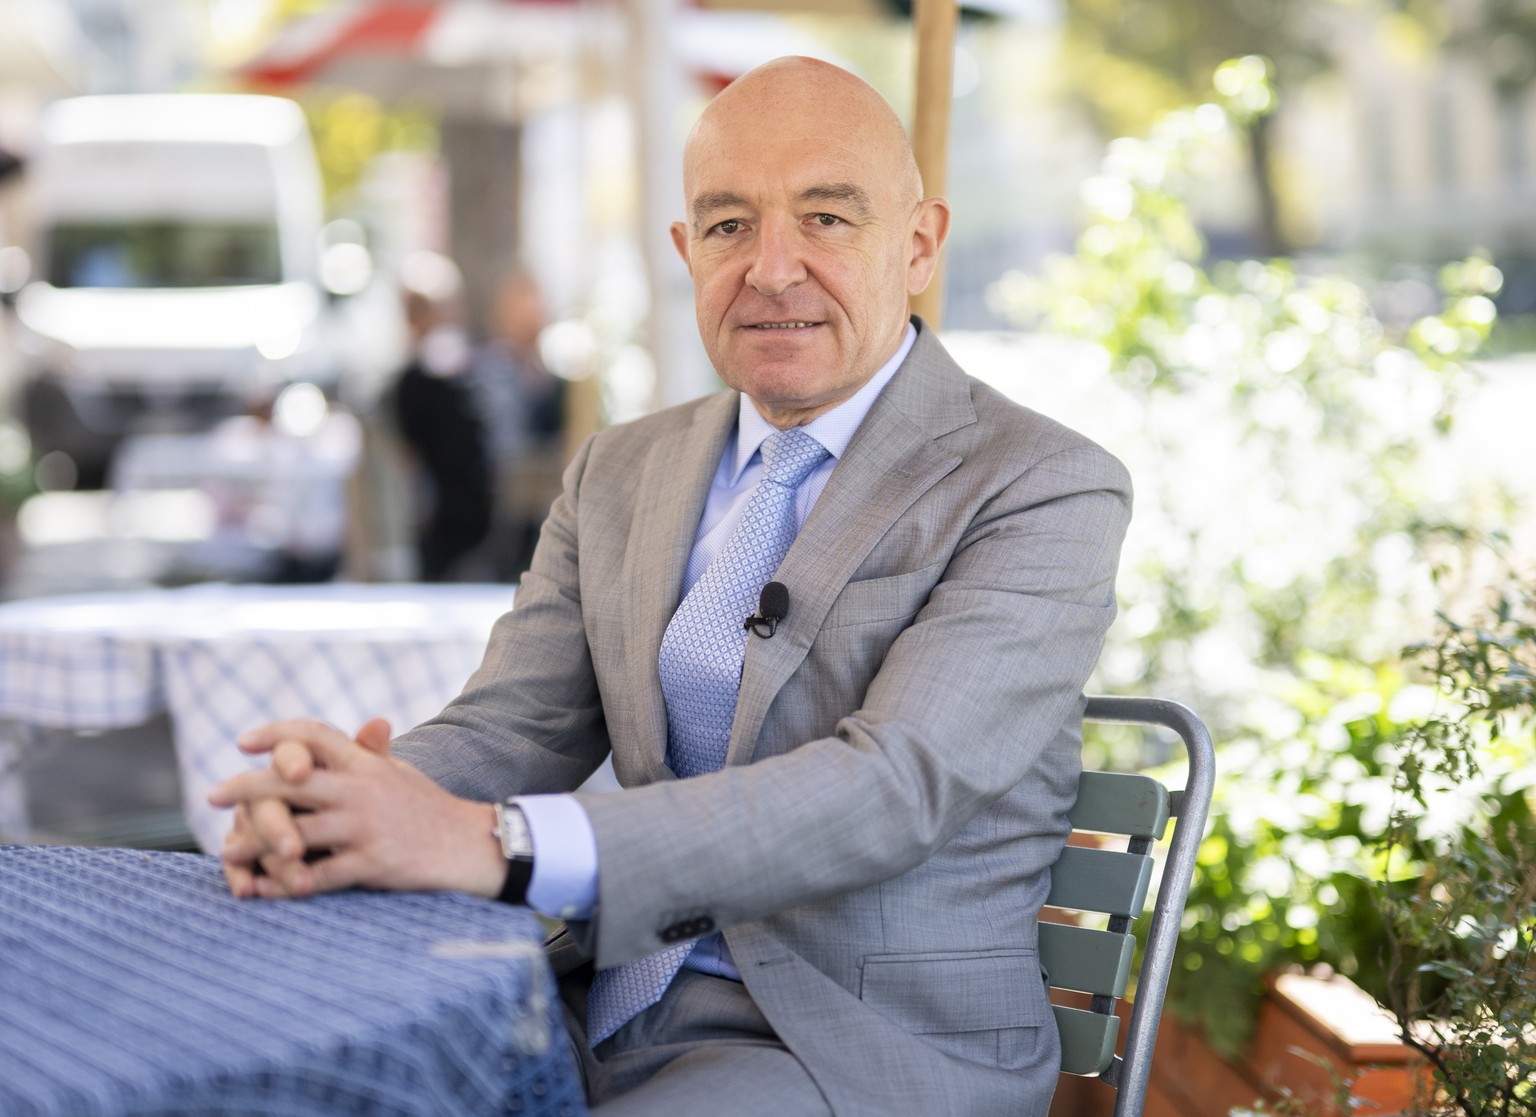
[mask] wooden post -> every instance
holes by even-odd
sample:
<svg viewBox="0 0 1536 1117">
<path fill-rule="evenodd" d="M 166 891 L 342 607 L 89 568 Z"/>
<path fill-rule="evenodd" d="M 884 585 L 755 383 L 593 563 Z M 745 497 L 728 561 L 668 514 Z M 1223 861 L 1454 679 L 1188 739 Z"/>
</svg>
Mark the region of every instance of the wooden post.
<svg viewBox="0 0 1536 1117">
<path fill-rule="evenodd" d="M 913 148 L 923 181 L 925 196 L 943 196 L 947 185 L 947 149 L 953 82 L 953 59 L 958 10 L 957 0 L 915 0 L 913 17 L 916 51 L 915 103 L 913 121 Z M 942 325 L 944 261 L 942 256 L 927 289 L 912 299 L 912 309 L 937 331 Z"/>
</svg>

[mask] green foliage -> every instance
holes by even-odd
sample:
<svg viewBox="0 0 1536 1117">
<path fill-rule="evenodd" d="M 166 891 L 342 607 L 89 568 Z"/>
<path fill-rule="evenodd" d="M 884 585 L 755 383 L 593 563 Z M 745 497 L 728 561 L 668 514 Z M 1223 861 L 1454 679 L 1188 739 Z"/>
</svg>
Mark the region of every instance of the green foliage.
<svg viewBox="0 0 1536 1117">
<path fill-rule="evenodd" d="M 1378 860 L 1374 848 L 1389 815 L 1393 778 L 1386 743 L 1395 730 L 1386 696 L 1401 680 L 1386 667 L 1370 672 L 1336 660 L 1311 659 L 1303 667 L 1312 676 L 1299 678 L 1291 699 L 1312 718 L 1289 739 L 1264 741 L 1251 734 L 1226 743 L 1217 762 L 1222 777 L 1185 918 L 1177 969 L 1170 987 L 1170 1007 L 1182 1020 L 1203 1023 L 1213 1047 L 1231 1057 L 1247 1038 L 1266 976 L 1286 966 L 1327 964 L 1369 987 L 1380 987 L 1379 960 L 1384 933 L 1370 896 Z"/>
<path fill-rule="evenodd" d="M 1418 1112 L 1427 1114 L 1536 1115 L 1536 905 L 1536 859 L 1530 851 L 1492 840 L 1470 840 L 1466 846 L 1454 851 L 1413 888 L 1394 893 L 1390 899 L 1391 955 L 1390 1006 L 1400 1021 L 1405 1039 L 1428 1058 L 1434 1068 L 1435 1095 L 1421 1100 Z"/>
<path fill-rule="evenodd" d="M 1213 70 L 1226 59 L 1262 52 L 1275 59 L 1287 80 L 1302 80 L 1329 68 L 1331 37 L 1338 23 L 1327 16 L 1346 5 L 1336 0 L 1064 0 L 1065 50 L 1070 63 L 1069 72 L 1078 76 L 1074 91 L 1097 112 L 1104 124 L 1122 133 L 1139 133 L 1154 117 L 1202 95 Z"/>
<path fill-rule="evenodd" d="M 1431 771 L 1453 779 L 1474 773 L 1476 761 L 1466 754 L 1478 728 L 1485 727 L 1492 741 L 1499 741 L 1508 721 L 1536 710 L 1536 607 L 1536 590 L 1518 584 L 1500 588 L 1492 614 L 1478 625 L 1465 625 L 1443 617 L 1445 630 L 1439 643 L 1414 649 L 1433 656 L 1433 673 L 1447 692 L 1461 699 L 1464 708 L 1455 716 L 1427 721 L 1422 728 L 1436 727 L 1425 745 L 1411 754 L 1414 760 L 1432 759 Z M 1422 764 L 1405 770 L 1402 790 L 1421 807 L 1427 806 L 1424 785 L 1417 775 Z"/>
<path fill-rule="evenodd" d="M 1325 845 L 1372 854 L 1333 882 L 1352 884 L 1352 895 L 1319 917 L 1365 920 L 1378 963 L 1364 982 L 1396 1016 L 1405 1042 L 1423 1054 L 1435 1073 L 1427 1091 L 1410 1112 L 1421 1117 L 1530 1117 L 1536 1113 L 1536 587 L 1510 573 L 1495 590 L 1492 607 L 1472 624 L 1442 618 L 1438 640 L 1406 649 L 1409 657 L 1428 667 L 1439 699 L 1434 711 L 1372 734 L 1378 764 L 1370 779 L 1389 778 L 1393 805 L 1385 826 L 1372 848 L 1355 844 L 1367 834 L 1320 833 Z M 1284 1097 L 1271 1109 L 1262 1105 L 1243 1112 L 1305 1115 L 1317 1111 L 1299 1099 Z M 1357 1112 L 1344 1083 L 1336 1083 L 1346 1096 L 1330 1112 Z M 1318 958 L 1342 960 L 1319 943 Z M 1207 868 L 1220 881 L 1224 866 Z"/>
<path fill-rule="evenodd" d="M 1397 1016 L 1405 1041 L 1423 1053 L 1434 1068 L 1435 1095 L 1420 1100 L 1419 1112 L 1487 1117 L 1536 1114 L 1536 752 L 1536 586 L 1513 581 L 1501 589 L 1490 612 L 1471 625 L 1445 619 L 1439 641 L 1416 650 L 1430 664 L 1448 709 L 1404 728 L 1397 739 L 1396 806 L 1382 849 L 1385 864 L 1409 869 L 1375 894 L 1386 937 L 1383 1000 Z M 1441 817 L 1470 797 L 1477 805 L 1447 834 Z"/>
<path fill-rule="evenodd" d="M 302 102 L 312 133 L 327 199 L 333 202 L 347 197 L 358 185 L 364 172 L 375 157 L 386 151 L 434 151 L 437 146 L 437 129 L 430 116 L 423 112 L 410 109 L 387 109 L 366 94 L 354 92 L 332 92 L 311 95 Z"/>
<path fill-rule="evenodd" d="M 1353 67 L 1363 46 L 1392 58 L 1425 59 L 1442 44 L 1472 54 L 1507 96 L 1527 87 L 1536 71 L 1536 15 L 1527 0 L 1161 0 L 1063 0 L 1061 83 L 1108 135 L 1139 135 L 1165 114 L 1204 95 L 1211 74 L 1227 59 L 1262 54 L 1268 61 L 1268 77 L 1290 94 L 1331 72 Z M 1291 171 L 1261 113 L 1242 121 L 1251 155 L 1250 178 L 1258 210 L 1256 235 L 1265 252 L 1310 240 L 1306 207 L 1290 183 Z"/>
<path fill-rule="evenodd" d="M 1439 438 L 1453 429 L 1458 402 L 1477 384 L 1468 362 L 1490 334 L 1501 273 L 1480 255 L 1441 270 L 1441 310 L 1394 332 L 1375 316 L 1364 284 L 1282 259 L 1209 262 L 1187 198 L 1203 177 L 1241 152 L 1243 129 L 1272 103 L 1264 64 L 1242 58 L 1221 69 L 1220 98 L 1167 116 L 1143 139 L 1117 139 L 1083 194 L 1088 219 L 1073 256 L 1051 260 L 1040 277 L 1009 274 L 994 288 L 995 305 L 1018 321 L 1079 342 L 1084 375 L 1100 375 L 1099 410 L 1121 416 L 1109 446 L 1126 459 L 1138 483 L 1137 510 L 1122 567 L 1120 595 L 1128 607 L 1108 638 L 1098 683 L 1105 689 L 1181 697 L 1202 713 L 1222 743 L 1217 795 L 1188 910 L 1168 1005 L 1185 1021 L 1202 1022 L 1216 1047 L 1233 1054 L 1247 1038 L 1265 975 L 1283 966 L 1325 963 L 1384 996 L 1389 928 L 1373 899 L 1382 881 L 1403 874 L 1381 843 L 1392 825 L 1404 726 L 1419 724 L 1436 699 L 1400 650 L 1430 629 L 1437 609 L 1486 585 L 1480 566 L 1510 508 L 1498 487 L 1448 473 L 1436 459 Z M 1435 822 L 1458 835 L 1455 812 L 1443 811 Z"/>
</svg>

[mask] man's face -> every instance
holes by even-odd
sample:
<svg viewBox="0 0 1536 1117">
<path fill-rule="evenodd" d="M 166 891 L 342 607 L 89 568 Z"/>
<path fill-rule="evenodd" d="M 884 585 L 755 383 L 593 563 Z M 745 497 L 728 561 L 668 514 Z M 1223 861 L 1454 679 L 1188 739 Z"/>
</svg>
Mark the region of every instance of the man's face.
<svg viewBox="0 0 1536 1117">
<path fill-rule="evenodd" d="M 923 255 L 924 204 L 888 138 L 877 140 L 851 120 L 839 127 L 839 109 L 806 114 L 779 99 L 743 98 L 716 114 L 690 143 L 685 171 L 688 221 L 673 225 L 672 235 L 692 274 L 700 336 L 715 368 L 724 382 L 750 396 L 767 419 L 782 427 L 805 422 L 852 396 L 897 349 L 905 331 L 909 290 L 921 289 L 933 267 Z"/>
</svg>

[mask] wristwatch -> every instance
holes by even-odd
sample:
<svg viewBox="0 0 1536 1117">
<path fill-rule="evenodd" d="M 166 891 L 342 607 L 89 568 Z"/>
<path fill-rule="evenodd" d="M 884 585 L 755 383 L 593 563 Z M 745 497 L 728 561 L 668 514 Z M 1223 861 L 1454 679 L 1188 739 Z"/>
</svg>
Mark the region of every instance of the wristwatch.
<svg viewBox="0 0 1536 1117">
<path fill-rule="evenodd" d="M 500 841 L 503 853 L 508 863 L 507 873 L 500 891 L 496 898 L 500 902 L 523 905 L 527 902 L 527 890 L 533 873 L 534 855 L 530 832 L 524 814 L 520 808 L 509 803 L 495 803 L 496 824 L 492 832 Z"/>
</svg>

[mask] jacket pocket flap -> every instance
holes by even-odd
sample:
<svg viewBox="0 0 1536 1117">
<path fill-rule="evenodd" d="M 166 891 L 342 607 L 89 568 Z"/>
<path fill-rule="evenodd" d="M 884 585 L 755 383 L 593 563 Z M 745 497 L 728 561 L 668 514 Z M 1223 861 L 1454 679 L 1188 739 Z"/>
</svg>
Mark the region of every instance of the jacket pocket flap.
<svg viewBox="0 0 1536 1117">
<path fill-rule="evenodd" d="M 868 956 L 864 959 L 860 997 L 866 1004 L 914 1034 L 958 1032 L 1039 1026 L 1045 1022 L 1048 1007 L 1037 952 L 1031 948 L 1005 950 Z"/>
<path fill-rule="evenodd" d="M 934 563 L 922 568 L 904 573 L 848 582 L 834 601 L 822 624 L 823 629 L 911 617 L 922 607 L 944 570 L 944 563 Z"/>
</svg>

